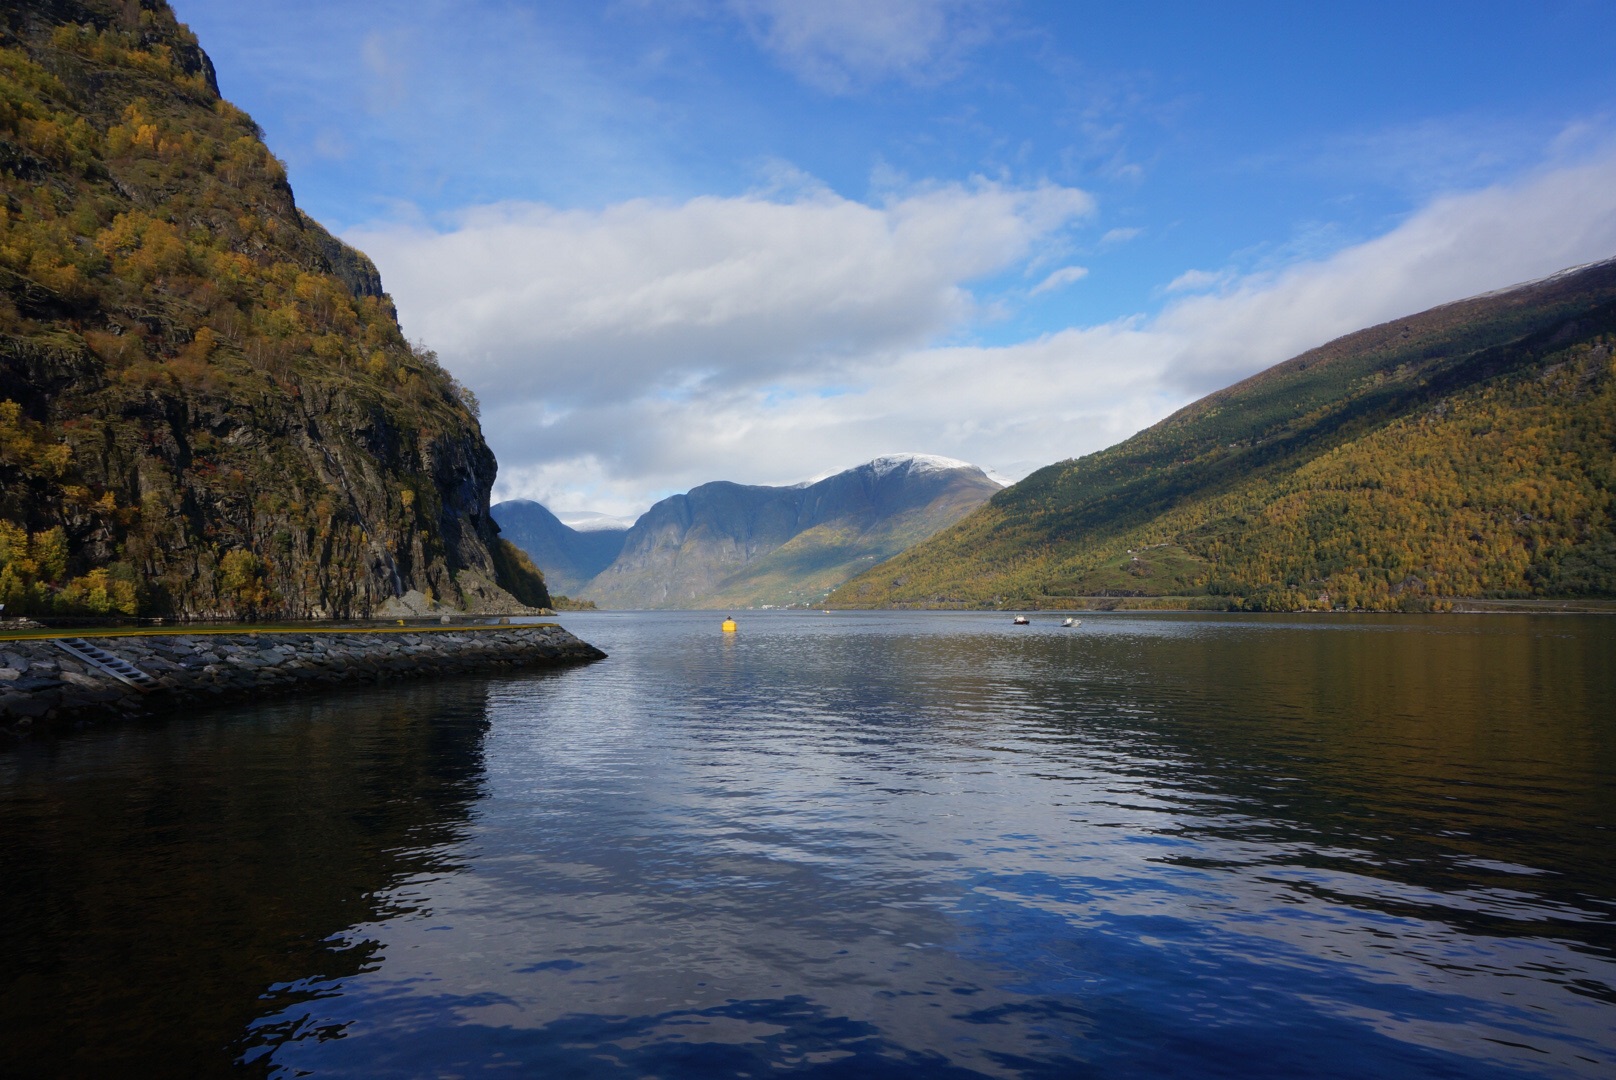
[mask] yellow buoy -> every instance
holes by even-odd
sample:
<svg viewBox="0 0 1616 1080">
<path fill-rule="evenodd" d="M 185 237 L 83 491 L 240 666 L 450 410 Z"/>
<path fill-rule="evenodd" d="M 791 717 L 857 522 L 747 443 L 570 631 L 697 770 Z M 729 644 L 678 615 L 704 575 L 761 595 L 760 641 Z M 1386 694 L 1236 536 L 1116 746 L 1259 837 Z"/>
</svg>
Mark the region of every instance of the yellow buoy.
<svg viewBox="0 0 1616 1080">
<path fill-rule="evenodd" d="M 724 633 L 735 633 L 738 628 L 736 622 L 731 618 L 726 618 L 721 625 L 721 631 Z"/>
</svg>

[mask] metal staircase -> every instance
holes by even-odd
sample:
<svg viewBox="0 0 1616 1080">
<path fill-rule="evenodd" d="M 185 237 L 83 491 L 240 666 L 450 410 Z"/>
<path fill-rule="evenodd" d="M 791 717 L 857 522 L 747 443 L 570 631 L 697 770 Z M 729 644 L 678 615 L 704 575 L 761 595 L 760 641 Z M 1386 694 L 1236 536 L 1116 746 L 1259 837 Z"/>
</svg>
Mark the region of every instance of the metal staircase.
<svg viewBox="0 0 1616 1080">
<path fill-rule="evenodd" d="M 154 678 L 131 663 L 82 639 L 54 639 L 55 644 L 76 659 L 93 667 L 143 693 L 158 688 Z"/>
</svg>

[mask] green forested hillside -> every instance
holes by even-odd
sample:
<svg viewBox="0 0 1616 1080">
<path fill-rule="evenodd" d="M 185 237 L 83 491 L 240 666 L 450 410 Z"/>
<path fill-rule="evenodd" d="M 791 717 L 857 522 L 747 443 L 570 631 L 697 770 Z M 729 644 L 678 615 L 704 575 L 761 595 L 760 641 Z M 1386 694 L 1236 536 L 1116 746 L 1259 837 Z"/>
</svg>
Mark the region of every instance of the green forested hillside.
<svg viewBox="0 0 1616 1080">
<path fill-rule="evenodd" d="M 298 211 L 283 170 L 250 118 L 219 96 L 208 57 L 159 0 L 54 0 L 49 4 L 0 2 L 0 589 L 7 612 L 362 615 L 411 590 L 455 605 L 510 605 L 501 583 L 542 604 L 544 586 L 520 553 L 501 545 L 487 509 L 495 462 L 478 431 L 475 401 L 440 368 L 431 352 L 406 343 L 373 265 Z"/>
<path fill-rule="evenodd" d="M 1348 336 L 1203 399 L 1112 449 L 1037 471 L 953 528 L 848 583 L 830 599 L 840 605 L 1066 606 L 1094 596 L 1176 596 L 1252 610 L 1341 607 L 1372 610 L 1441 608 L 1451 597 L 1616 596 L 1616 549 L 1612 494 L 1616 487 L 1616 263 L 1604 263 L 1506 292 L 1454 304 Z"/>
</svg>

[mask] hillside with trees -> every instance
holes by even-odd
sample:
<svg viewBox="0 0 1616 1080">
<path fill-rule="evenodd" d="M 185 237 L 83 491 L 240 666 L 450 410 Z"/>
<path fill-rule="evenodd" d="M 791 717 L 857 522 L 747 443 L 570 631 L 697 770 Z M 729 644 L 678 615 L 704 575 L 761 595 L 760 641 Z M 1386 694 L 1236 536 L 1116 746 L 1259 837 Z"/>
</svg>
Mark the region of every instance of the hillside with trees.
<svg viewBox="0 0 1616 1080">
<path fill-rule="evenodd" d="M 1347 336 L 1206 397 L 1113 448 L 1038 470 L 947 531 L 848 582 L 828 602 L 844 606 L 1081 607 L 1103 598 L 1176 597 L 1188 605 L 1255 610 L 1428 610 L 1445 608 L 1455 597 L 1551 598 L 1616 596 L 1616 260 L 1435 309 Z"/>
<path fill-rule="evenodd" d="M 401 597 L 488 610 L 547 602 L 542 579 L 519 550 L 500 541 L 488 507 L 496 463 L 480 434 L 475 400 L 423 349 L 406 342 L 374 266 L 298 210 L 284 172 L 250 117 L 220 97 L 210 61 L 161 0 L 66 0 L 37 4 L 0 3 L 0 530 L 0 598 L 9 613 L 334 617 L 372 614 Z"/>
<path fill-rule="evenodd" d="M 504 538 L 523 550 L 543 572 L 546 583 L 552 595 L 580 597 L 589 581 L 611 564 L 621 551 L 628 531 L 627 524 L 593 528 L 575 528 L 563 522 L 539 502 L 517 499 L 494 504 L 491 509 Z"/>
</svg>

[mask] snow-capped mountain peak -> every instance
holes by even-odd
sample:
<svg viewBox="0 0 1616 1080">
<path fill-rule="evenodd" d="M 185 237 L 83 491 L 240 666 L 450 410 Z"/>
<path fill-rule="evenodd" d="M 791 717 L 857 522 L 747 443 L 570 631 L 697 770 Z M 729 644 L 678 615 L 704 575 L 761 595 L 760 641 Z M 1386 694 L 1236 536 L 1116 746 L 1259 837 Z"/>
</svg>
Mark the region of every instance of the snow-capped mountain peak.
<svg viewBox="0 0 1616 1080">
<path fill-rule="evenodd" d="M 863 467 L 870 468 L 878 478 L 905 469 L 913 473 L 939 472 L 960 469 L 975 470 L 979 468 L 968 462 L 937 455 L 914 453 L 899 453 L 876 458 Z"/>
</svg>

